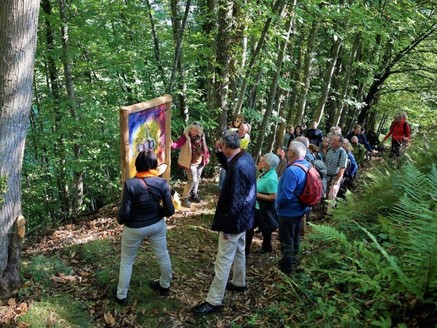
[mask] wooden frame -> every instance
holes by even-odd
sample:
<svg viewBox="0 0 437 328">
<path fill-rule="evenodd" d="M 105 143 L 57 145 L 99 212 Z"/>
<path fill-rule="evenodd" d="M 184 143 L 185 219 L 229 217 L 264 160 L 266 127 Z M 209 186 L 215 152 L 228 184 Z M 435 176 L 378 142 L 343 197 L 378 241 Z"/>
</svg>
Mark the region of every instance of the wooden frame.
<svg viewBox="0 0 437 328">
<path fill-rule="evenodd" d="M 142 150 L 153 149 L 158 158 L 158 170 L 161 175 L 168 180 L 170 179 L 170 164 L 171 158 L 170 154 L 171 146 L 171 111 L 172 97 L 168 94 L 163 96 L 144 102 L 120 108 L 119 112 L 120 118 L 120 129 L 121 143 L 120 147 L 122 172 L 122 182 L 134 176 L 136 172 L 135 165 L 135 160 L 138 154 Z"/>
</svg>

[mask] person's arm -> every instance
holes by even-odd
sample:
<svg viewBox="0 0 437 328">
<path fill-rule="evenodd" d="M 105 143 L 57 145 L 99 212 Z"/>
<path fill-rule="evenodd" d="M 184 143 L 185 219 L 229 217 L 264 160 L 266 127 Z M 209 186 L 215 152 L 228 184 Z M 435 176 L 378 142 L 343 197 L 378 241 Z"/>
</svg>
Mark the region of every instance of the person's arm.
<svg viewBox="0 0 437 328">
<path fill-rule="evenodd" d="M 385 137 L 384 138 L 382 142 L 383 144 L 393 133 L 393 129 L 394 123 L 392 123 L 390 127 L 389 131 Z"/>
<path fill-rule="evenodd" d="M 408 144 L 409 144 L 411 139 L 410 140 L 411 134 L 411 128 L 409 124 L 408 123 L 404 123 L 406 124 L 405 129 L 405 137 Z"/>
<path fill-rule="evenodd" d="M 335 178 L 334 183 L 342 182 L 340 181 L 342 180 L 346 169 L 348 157 L 346 151 L 343 151 L 340 157 L 339 166 L 339 170 Z"/>
<path fill-rule="evenodd" d="M 175 210 L 173 202 L 171 195 L 170 188 L 167 182 L 164 184 L 163 199 L 162 197 L 163 211 L 163 216 L 167 217 L 172 216 L 175 212 Z"/>
<path fill-rule="evenodd" d="M 118 216 L 117 218 L 119 223 L 122 224 L 127 222 L 130 216 L 132 198 L 127 186 L 127 184 L 125 181 L 123 188 L 122 199 L 120 207 L 118 212 Z"/>
<path fill-rule="evenodd" d="M 187 140 L 187 138 L 184 134 L 180 136 L 176 141 L 172 143 L 171 148 L 174 149 L 178 149 L 184 145 Z"/>
<path fill-rule="evenodd" d="M 336 184 L 343 179 L 344 174 L 345 172 L 345 168 L 343 167 L 344 168 L 340 168 L 338 172 L 336 178 L 335 176 L 334 184 Z"/>
<path fill-rule="evenodd" d="M 366 134 L 362 134 L 363 143 L 367 150 L 367 151 L 371 152 L 372 150 L 372 148 L 367 140 L 366 136 L 364 135 Z"/>
<path fill-rule="evenodd" d="M 227 170 L 228 163 L 227 160 L 226 156 L 224 155 L 220 146 L 216 143 L 215 152 L 216 157 L 220 164 L 223 168 L 223 169 Z"/>
<path fill-rule="evenodd" d="M 268 201 L 273 202 L 276 198 L 276 193 L 270 194 L 258 193 L 257 191 L 257 199 L 265 201 Z"/>
</svg>

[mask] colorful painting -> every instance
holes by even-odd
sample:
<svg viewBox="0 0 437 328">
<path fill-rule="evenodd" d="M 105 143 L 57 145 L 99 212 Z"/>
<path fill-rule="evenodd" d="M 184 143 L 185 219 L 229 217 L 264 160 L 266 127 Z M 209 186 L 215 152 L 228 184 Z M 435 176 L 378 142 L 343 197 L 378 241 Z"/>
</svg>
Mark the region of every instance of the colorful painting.
<svg viewBox="0 0 437 328">
<path fill-rule="evenodd" d="M 122 174 L 123 180 L 134 176 L 136 172 L 135 167 L 135 160 L 139 152 L 152 149 L 158 157 L 158 168 L 164 177 L 169 178 L 170 158 L 170 128 L 171 102 L 172 98 L 166 95 L 165 96 L 153 99 L 147 102 L 141 103 L 126 107 L 120 108 L 120 121 L 122 145 L 121 144 L 122 166 Z"/>
</svg>

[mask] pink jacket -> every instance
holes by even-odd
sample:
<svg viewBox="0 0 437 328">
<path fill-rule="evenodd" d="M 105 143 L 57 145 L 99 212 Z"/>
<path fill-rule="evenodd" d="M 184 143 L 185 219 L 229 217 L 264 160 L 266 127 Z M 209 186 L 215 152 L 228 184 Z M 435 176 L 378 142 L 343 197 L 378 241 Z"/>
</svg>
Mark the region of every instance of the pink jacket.
<svg viewBox="0 0 437 328">
<path fill-rule="evenodd" d="M 184 133 L 174 142 L 172 144 L 171 149 L 177 149 L 181 148 L 178 160 L 178 165 L 185 169 L 189 169 L 191 162 L 192 151 L 191 148 L 191 143 L 189 140 L 189 135 L 188 131 L 184 131 Z M 203 133 L 202 138 L 202 165 L 204 166 L 209 163 L 210 154 L 205 140 L 205 136 Z"/>
</svg>

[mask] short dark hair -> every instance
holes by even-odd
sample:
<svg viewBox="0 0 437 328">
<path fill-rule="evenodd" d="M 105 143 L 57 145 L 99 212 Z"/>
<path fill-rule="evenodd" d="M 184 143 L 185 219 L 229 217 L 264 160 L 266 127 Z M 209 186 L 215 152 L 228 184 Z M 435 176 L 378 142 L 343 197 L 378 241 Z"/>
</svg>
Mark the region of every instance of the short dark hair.
<svg viewBox="0 0 437 328">
<path fill-rule="evenodd" d="M 225 130 L 221 137 L 221 142 L 231 149 L 235 149 L 240 148 L 240 139 L 237 132 L 230 130 Z"/>
<path fill-rule="evenodd" d="M 156 155 L 153 150 L 148 149 L 150 150 L 145 151 L 141 151 L 138 155 L 135 161 L 135 165 L 137 172 L 142 172 L 151 170 L 157 168 L 158 162 Z"/>
</svg>

